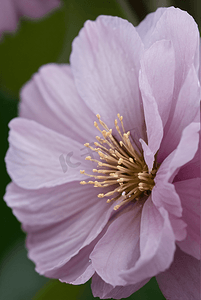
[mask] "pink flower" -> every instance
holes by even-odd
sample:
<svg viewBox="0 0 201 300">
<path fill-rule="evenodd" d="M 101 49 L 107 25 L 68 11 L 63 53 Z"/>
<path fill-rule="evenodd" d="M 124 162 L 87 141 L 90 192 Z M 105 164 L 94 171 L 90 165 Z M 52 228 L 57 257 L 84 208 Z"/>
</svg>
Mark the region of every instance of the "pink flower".
<svg viewBox="0 0 201 300">
<path fill-rule="evenodd" d="M 34 19 L 40 18 L 52 10 L 60 6 L 60 0 L 1 0 L 0 3 L 0 37 L 4 31 L 15 31 L 17 27 L 18 21 L 21 16 L 23 16 Z"/>
<path fill-rule="evenodd" d="M 26 84 L 21 93 L 20 117 L 10 121 L 9 149 L 6 156 L 7 169 L 12 181 L 7 188 L 5 200 L 28 234 L 27 243 L 29 258 L 35 262 L 37 272 L 48 277 L 57 278 L 66 283 L 81 284 L 92 278 L 93 295 L 104 299 L 111 297 L 118 299 L 129 296 L 149 281 L 152 276 L 156 276 L 160 288 L 167 299 L 199 299 L 199 269 L 200 249 L 199 200 L 200 196 L 199 149 L 199 116 L 201 71 L 200 64 L 200 39 L 198 29 L 193 19 L 186 12 L 171 7 L 161 8 L 151 14 L 135 29 L 128 21 L 116 17 L 100 16 L 95 22 L 87 21 L 74 42 L 69 65 L 57 65 L 53 64 L 45 66 Z M 97 142 L 93 144 L 98 133 Z"/>
</svg>

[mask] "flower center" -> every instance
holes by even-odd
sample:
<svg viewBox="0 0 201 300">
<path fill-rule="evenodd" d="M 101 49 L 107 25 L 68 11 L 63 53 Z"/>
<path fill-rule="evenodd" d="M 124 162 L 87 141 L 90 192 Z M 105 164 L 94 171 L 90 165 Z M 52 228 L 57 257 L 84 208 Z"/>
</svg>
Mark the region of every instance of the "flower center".
<svg viewBox="0 0 201 300">
<path fill-rule="evenodd" d="M 89 143 L 86 143 L 85 146 L 98 153 L 100 160 L 94 159 L 90 156 L 88 156 L 84 159 L 97 163 L 97 169 L 93 169 L 93 173 L 97 173 L 101 175 L 91 175 L 86 173 L 84 169 L 79 172 L 95 179 L 94 181 L 82 181 L 79 183 L 83 185 L 88 184 L 93 184 L 94 186 L 103 188 L 103 192 L 97 195 L 99 198 L 108 197 L 107 203 L 117 200 L 118 204 L 114 206 L 114 210 L 116 210 L 123 205 L 132 201 L 140 201 L 150 194 L 155 184 L 154 179 L 157 171 L 157 167 L 155 162 L 153 169 L 149 172 L 148 168 L 145 162 L 142 151 L 136 146 L 134 150 L 135 142 L 130 135 L 130 131 L 126 132 L 125 131 L 123 123 L 123 117 L 119 114 L 117 115 L 122 129 L 121 131 L 118 125 L 118 120 L 115 118 L 115 126 L 120 138 L 118 142 L 112 133 L 112 129 L 109 129 L 105 123 L 100 119 L 100 115 L 98 113 L 97 117 L 101 126 L 104 128 L 101 130 L 97 122 L 94 122 L 94 125 L 102 135 L 102 137 L 96 136 L 97 142 L 94 142 L 95 148 L 91 147 Z M 104 188 L 111 187 L 111 191 L 104 193 Z"/>
</svg>

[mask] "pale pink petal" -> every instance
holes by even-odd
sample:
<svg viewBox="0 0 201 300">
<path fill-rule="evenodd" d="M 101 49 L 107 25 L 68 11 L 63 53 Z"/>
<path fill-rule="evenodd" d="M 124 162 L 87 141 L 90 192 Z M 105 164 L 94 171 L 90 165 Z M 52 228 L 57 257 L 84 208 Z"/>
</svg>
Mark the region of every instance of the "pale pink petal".
<svg viewBox="0 0 201 300">
<path fill-rule="evenodd" d="M 99 276 L 106 282 L 114 286 L 132 285 L 149 278 L 168 268 L 172 261 L 175 248 L 175 237 L 169 221 L 167 212 L 163 209 L 158 210 L 153 204 L 150 197 L 145 203 L 142 212 L 141 226 L 139 230 L 140 216 L 135 216 L 137 210 L 131 210 L 119 216 L 109 227 L 107 232 L 95 247 L 90 257 L 92 260 L 92 265 Z M 140 243 L 140 250 L 139 247 L 139 241 Z"/>
<path fill-rule="evenodd" d="M 153 167 L 154 159 L 154 153 L 149 147 L 143 139 L 139 139 L 140 142 L 142 146 L 143 151 L 143 155 L 146 163 L 148 167 L 149 171 L 151 171 Z"/>
<path fill-rule="evenodd" d="M 36 73 L 33 77 L 21 90 L 21 99 L 19 113 L 21 117 L 33 120 L 49 128 L 73 139 L 76 134 L 76 139 L 83 143 L 87 142 L 92 143 L 97 135 L 97 129 L 94 128 L 93 122 L 96 118 L 95 116 L 79 96 L 76 90 L 70 66 L 68 65 L 62 65 L 50 64 L 40 68 L 38 73 Z"/>
<path fill-rule="evenodd" d="M 13 4 L 13 0 L 1 0 L 0 3 L 0 38 L 4 31 L 13 31 L 16 29 L 17 25 L 17 17 L 14 2 Z"/>
<path fill-rule="evenodd" d="M 176 149 L 164 160 L 160 167 L 154 180 L 159 183 L 161 180 L 161 185 L 163 180 L 164 183 L 165 182 L 172 182 L 175 176 L 178 172 L 179 168 L 183 166 L 189 162 L 193 159 L 197 151 L 199 143 L 199 136 L 200 124 L 198 123 L 192 123 L 189 125 L 183 130 L 180 142 Z"/>
<path fill-rule="evenodd" d="M 136 29 L 146 48 L 147 48 L 150 46 L 150 42 L 151 36 L 155 28 L 158 21 L 164 13 L 165 12 L 167 8 L 162 7 L 164 8 L 159 7 L 155 12 L 150 13 L 145 17 L 143 21 L 142 20 L 136 28 Z"/>
<path fill-rule="evenodd" d="M 187 235 L 186 239 L 178 243 L 179 247 L 185 252 L 193 256 L 197 259 L 200 259 L 200 202 L 200 198 L 201 194 L 200 187 L 201 181 L 200 183 L 200 178 L 191 179 L 174 183 L 177 192 L 181 200 L 182 205 L 183 209 L 182 219 L 184 220 L 187 225 Z"/>
<path fill-rule="evenodd" d="M 198 29 L 196 24 L 192 17 L 187 13 L 177 8 L 171 7 L 167 8 L 160 8 L 154 13 L 148 15 L 142 23 L 136 28 L 140 35 L 146 48 L 148 48 L 156 42 L 164 39 L 171 41 L 175 55 L 175 76 L 169 77 L 175 80 L 171 109 L 164 133 L 164 137 L 158 157 L 158 161 L 162 162 L 165 157 L 178 145 L 183 129 L 194 120 L 195 122 L 196 108 L 198 113 L 198 108 L 200 100 L 200 86 L 198 83 L 198 75 L 200 64 L 199 50 L 200 44 L 200 38 Z"/>
<path fill-rule="evenodd" d="M 185 164 L 193 158 L 197 149 L 199 140 L 199 136 L 198 132 L 199 128 L 199 124 L 195 123 L 192 123 L 183 131 L 182 136 L 180 143 L 176 149 L 165 159 L 157 172 L 155 179 L 155 185 L 152 191 L 153 202 L 158 208 L 163 207 L 170 213 L 170 218 L 172 227 L 174 231 L 176 240 L 180 240 L 184 239 L 186 235 L 185 220 L 180 220 L 176 218 L 182 217 L 182 205 L 181 200 L 173 184 L 171 183 L 174 179 L 175 175 L 180 167 Z"/>
<path fill-rule="evenodd" d="M 152 94 L 150 85 L 149 84 L 146 77 L 140 72 L 140 76 L 139 79 L 143 102 L 144 106 L 145 118 L 147 130 L 148 145 L 146 145 L 142 141 L 142 139 L 140 140 L 142 144 L 145 155 L 145 160 L 149 167 L 149 169 L 151 169 L 153 165 L 153 158 L 159 147 L 163 136 L 163 126 L 161 118 L 159 114 L 158 108 L 155 100 Z"/>
<path fill-rule="evenodd" d="M 95 271 L 90 258 L 90 255 L 93 250 L 93 249 L 96 244 L 102 237 L 106 231 L 108 227 L 108 223 L 101 232 L 91 243 L 80 250 L 78 254 L 73 257 L 64 265 L 60 268 L 55 268 L 46 274 L 51 276 L 49 277 L 59 278 L 61 282 L 71 283 L 72 284 L 77 285 L 82 284 L 89 280 L 93 275 Z"/>
<path fill-rule="evenodd" d="M 142 96 L 145 95 L 145 99 L 142 97 L 144 105 L 145 117 L 148 133 L 148 143 L 150 144 L 149 140 L 149 124 L 151 117 L 153 118 L 152 112 L 147 105 L 148 100 L 153 97 L 155 99 L 158 109 L 159 114 L 163 123 L 163 127 L 165 127 L 170 111 L 174 85 L 175 62 L 174 51 L 173 47 L 170 41 L 165 40 L 161 40 L 154 43 L 149 49 L 145 51 L 144 55 L 141 61 L 141 76 L 140 87 L 142 94 Z M 158 130 L 157 122 L 155 123 L 156 130 Z"/>
<path fill-rule="evenodd" d="M 0 3 L 0 38 L 3 32 L 11 32 L 15 31 L 18 25 L 18 19 L 22 16 L 24 16 L 32 18 L 40 18 L 44 16 L 44 15 L 57 8 L 60 6 L 61 2 L 60 0 L 1 0 Z"/>
<path fill-rule="evenodd" d="M 140 221 L 142 207 L 136 203 L 131 205 L 128 210 L 117 216 L 117 217 L 110 225 L 105 235 L 98 242 L 90 256 L 94 268 L 98 275 L 106 282 L 114 286 L 126 284 L 119 275 L 122 271 L 127 270 L 134 266 L 139 256 Z"/>
<path fill-rule="evenodd" d="M 17 10 L 20 15 L 25 16 L 32 18 L 40 18 L 47 13 L 52 10 L 59 7 L 60 5 L 60 0 L 13 0 L 14 3 L 15 1 L 15 6 Z"/>
<path fill-rule="evenodd" d="M 70 59 L 77 89 L 81 97 L 96 114 L 99 113 L 110 129 L 114 127 L 114 120 L 119 112 L 124 118 L 125 130 L 135 130 L 137 135 L 146 140 L 146 135 L 144 125 L 144 119 L 138 80 L 140 64 L 140 59 L 143 53 L 143 48 L 142 43 L 133 25 L 127 21 L 117 17 L 105 16 L 99 16 L 95 22 L 87 21 L 84 27 L 80 32 L 78 37 L 74 40 L 72 52 Z"/>
<path fill-rule="evenodd" d="M 152 158 L 152 163 L 150 163 L 150 156 L 144 151 L 145 160 L 149 168 L 152 169 L 154 156 L 158 150 L 160 146 L 161 141 L 163 137 L 163 129 L 167 121 L 171 107 L 171 100 L 173 92 L 174 82 L 175 63 L 174 56 L 174 51 L 172 46 L 169 41 L 162 40 L 154 43 L 149 49 L 145 51 L 144 55 L 141 61 L 141 70 L 139 80 L 140 87 L 144 108 L 145 119 L 147 131 L 148 144 Z"/>
<path fill-rule="evenodd" d="M 95 245 L 103 234 L 102 230 L 109 218 L 113 208 L 105 202 L 100 200 L 96 195 L 101 191 L 100 187 L 95 189 L 91 186 L 83 186 L 77 181 L 51 188 L 36 190 L 27 190 L 20 188 L 13 183 L 9 184 L 4 198 L 8 206 L 12 208 L 14 214 L 22 223 L 24 228 L 28 233 L 28 241 L 27 246 L 31 248 L 29 254 L 32 260 L 36 263 L 38 271 L 44 273 L 49 277 L 58 278 L 66 282 L 76 284 L 86 281 L 93 275 L 94 271 L 89 260 L 89 256 Z M 37 243 L 41 236 L 43 236 L 42 241 Z M 55 232 L 55 239 L 52 233 Z"/>
<path fill-rule="evenodd" d="M 95 273 L 92 278 L 92 284 L 91 286 L 93 294 L 94 297 L 98 297 L 101 299 L 106 299 L 110 298 L 117 299 L 127 298 L 128 297 L 132 294 L 138 290 L 143 286 L 150 280 L 148 279 L 134 285 L 124 286 L 116 286 L 115 288 L 111 285 L 105 282 Z"/>
<path fill-rule="evenodd" d="M 49 188 L 44 188 L 36 190 L 29 190 L 18 187 L 15 183 L 10 183 L 7 187 L 4 199 L 8 206 L 12 208 L 14 214 L 18 219 L 21 222 L 29 227 L 33 227 L 33 230 L 41 230 L 49 226 L 62 221 L 74 214 L 78 213 L 83 210 L 91 207 L 94 203 L 94 199 L 101 201 L 96 195 L 101 192 L 101 188 L 95 188 L 91 185 L 81 185 L 79 181 L 74 181 L 65 184 Z M 86 202 L 85 198 L 89 198 Z M 107 205 L 108 209 L 111 205 Z"/>
<path fill-rule="evenodd" d="M 200 83 L 201 83 L 201 63 L 199 66 L 199 70 L 198 75 Z M 200 39 L 199 53 L 199 61 L 201 61 L 201 41 Z"/>
<path fill-rule="evenodd" d="M 186 254 L 179 249 L 177 249 L 175 253 L 174 261 L 170 267 L 167 271 L 156 276 L 157 281 L 162 292 L 166 299 L 171 300 L 196 300 L 200 299 L 200 261 Z"/>
<path fill-rule="evenodd" d="M 98 237 L 88 245 L 83 248 L 73 257 L 66 263 L 62 266 L 46 272 L 46 276 L 59 279 L 62 282 L 69 283 L 74 285 L 78 285 L 83 284 L 89 280 L 93 275 L 95 271 L 89 258 L 90 254 L 98 240 Z"/>
<path fill-rule="evenodd" d="M 170 264 L 172 263 L 175 249 L 175 238 L 168 215 L 167 211 L 162 208 L 158 210 L 153 203 L 150 197 L 145 203 L 142 212 L 140 234 L 140 256 L 134 267 L 128 268 L 125 272 L 123 269 L 120 275 L 122 278 L 122 283 L 130 284 L 134 284 L 156 275 L 161 272 L 169 268 Z"/>
<path fill-rule="evenodd" d="M 21 187 L 27 189 L 37 189 L 45 187 L 51 187 L 75 180 L 79 180 L 86 179 L 86 175 L 80 174 L 80 169 L 92 170 L 94 164 L 89 161 L 85 161 L 81 149 L 84 147 L 79 143 L 65 136 L 55 132 L 35 122 L 21 118 L 18 118 L 11 121 L 9 125 L 11 129 L 9 137 L 10 146 L 5 158 L 9 175 L 14 182 Z M 64 161 L 61 160 L 62 156 Z"/>
<path fill-rule="evenodd" d="M 176 148 L 179 143 L 183 129 L 191 123 L 197 120 L 199 122 L 200 107 L 201 91 L 200 84 L 196 73 L 193 64 L 189 71 L 185 81 L 179 93 L 178 99 L 168 126 L 165 130 L 164 138 L 161 144 L 158 155 L 158 161 L 161 162 Z"/>
<path fill-rule="evenodd" d="M 158 171 L 160 173 L 156 175 L 155 181 L 155 185 L 152 191 L 152 195 L 153 203 L 158 207 L 163 207 L 170 213 L 178 217 L 182 217 L 182 208 L 180 199 L 177 193 L 173 184 L 163 180 L 162 179 L 161 173 Z"/>
<path fill-rule="evenodd" d="M 185 239 L 187 235 L 187 229 L 186 231 L 187 224 L 182 220 L 184 219 L 176 217 L 174 214 L 169 214 L 169 219 L 175 236 L 175 240 L 177 241 L 181 241 Z"/>
<path fill-rule="evenodd" d="M 90 264 L 80 276 L 79 276 L 76 280 L 69 282 L 74 285 L 78 285 L 86 283 L 93 275 L 95 271 L 93 267 L 92 268 L 92 264 Z M 63 281 L 61 280 L 60 280 L 61 282 L 66 282 L 66 278 L 65 277 Z M 80 272 L 80 269 L 79 270 Z"/>
<path fill-rule="evenodd" d="M 199 177 L 200 177 L 200 161 L 201 141 L 199 137 L 199 142 L 198 149 L 193 159 L 179 169 L 179 171 L 175 177 L 174 180 L 174 182 L 181 181 L 188 179 Z"/>
<path fill-rule="evenodd" d="M 23 229 L 28 233 L 27 243 L 27 247 L 29 251 L 29 258 L 34 261 L 36 265 L 36 269 L 39 273 L 50 277 L 59 278 L 66 282 L 68 280 L 73 281 L 79 278 L 89 265 L 85 264 L 89 262 L 89 255 L 94 245 L 90 245 L 88 249 L 83 250 L 78 257 L 70 261 L 70 259 L 77 255 L 81 250 L 92 242 L 101 232 L 107 223 L 113 210 L 113 207 L 105 202 L 97 198 L 97 193 L 96 188 L 89 192 L 89 188 L 84 188 L 77 181 L 77 184 L 68 184 L 68 194 L 66 197 L 66 218 L 62 217 L 55 223 L 49 221 L 50 213 L 47 209 L 47 214 L 45 214 L 45 209 L 41 215 L 46 221 L 39 220 L 39 225 L 34 225 L 33 218 L 29 220 L 24 217 Z M 54 211 L 54 208 L 52 204 L 52 215 Z M 23 209 L 21 209 L 21 218 L 23 214 Z M 12 196 L 7 195 L 7 201 L 9 202 L 8 198 Z M 19 211 L 14 210 L 17 216 Z M 76 267 L 77 263 L 80 267 L 80 269 Z M 72 204 L 73 201 L 78 205 Z M 69 274 L 68 270 L 73 271 Z M 54 203 L 56 206 L 56 197 Z M 67 268 L 64 265 L 68 263 Z M 40 207 L 37 203 L 36 207 Z M 44 227 L 44 223 L 46 223 L 46 227 Z M 62 272 L 59 271 L 61 268 Z"/>
<path fill-rule="evenodd" d="M 175 70 L 175 88 L 174 95 L 176 100 L 179 91 L 193 63 L 195 65 L 196 71 L 199 66 L 198 53 L 200 41 L 200 37 L 197 25 L 192 17 L 186 12 L 179 9 L 180 8 L 168 7 L 164 12 L 155 24 L 154 28 L 147 35 L 147 42 L 146 46 L 149 47 L 155 42 L 159 40 L 165 39 L 171 41 L 175 52 L 176 65 Z"/>
</svg>

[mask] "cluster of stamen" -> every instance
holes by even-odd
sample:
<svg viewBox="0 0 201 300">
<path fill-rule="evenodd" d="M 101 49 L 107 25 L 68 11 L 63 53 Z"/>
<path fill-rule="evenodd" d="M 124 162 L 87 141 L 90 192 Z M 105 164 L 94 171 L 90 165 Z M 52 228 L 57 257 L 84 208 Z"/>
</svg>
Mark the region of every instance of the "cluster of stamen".
<svg viewBox="0 0 201 300">
<path fill-rule="evenodd" d="M 80 183 L 84 185 L 87 184 L 91 184 L 95 187 L 99 187 L 103 188 L 111 186 L 111 191 L 105 193 L 101 193 L 97 195 L 99 198 L 108 197 L 107 202 L 118 201 L 118 204 L 114 206 L 114 210 L 116 210 L 123 205 L 131 201 L 138 201 L 146 196 L 148 196 L 153 188 L 154 184 L 154 179 L 156 172 L 156 168 L 154 168 L 149 172 L 142 153 L 140 149 L 136 146 L 134 150 L 135 141 L 133 141 L 129 131 L 125 132 L 123 121 L 123 117 L 119 114 L 117 115 L 122 127 L 122 132 L 119 127 L 117 118 L 115 121 L 115 126 L 121 141 L 117 140 L 112 133 L 112 129 L 109 129 L 105 123 L 100 118 L 99 113 L 97 116 L 100 125 L 105 129 L 101 130 L 97 122 L 94 122 L 94 125 L 102 135 L 102 137 L 96 136 L 97 142 L 94 143 L 95 148 L 86 143 L 85 146 L 98 153 L 100 160 L 93 159 L 90 155 L 84 159 L 97 163 L 97 169 L 93 169 L 93 173 L 97 174 L 91 175 L 86 173 L 84 169 L 79 172 L 95 179 L 94 181 L 81 181 Z M 131 140 L 133 144 L 132 146 Z"/>
</svg>

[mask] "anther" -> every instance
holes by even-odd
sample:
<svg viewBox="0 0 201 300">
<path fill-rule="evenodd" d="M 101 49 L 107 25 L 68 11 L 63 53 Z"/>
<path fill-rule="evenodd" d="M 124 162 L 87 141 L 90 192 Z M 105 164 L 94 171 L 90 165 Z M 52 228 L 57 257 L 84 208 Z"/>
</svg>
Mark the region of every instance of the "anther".
<svg viewBox="0 0 201 300">
<path fill-rule="evenodd" d="M 98 198 L 101 198 L 115 194 L 118 195 L 111 199 L 107 199 L 107 203 L 114 201 L 120 201 L 114 208 L 115 211 L 125 204 L 131 201 L 139 201 L 143 195 L 148 197 L 154 185 L 154 180 L 157 170 L 156 163 L 154 163 L 154 168 L 149 171 L 140 149 L 135 150 L 130 139 L 130 131 L 125 132 L 123 121 L 123 117 L 118 112 L 117 117 L 119 118 L 114 120 L 115 128 L 119 135 L 119 140 L 113 136 L 112 132 L 102 120 L 99 114 L 96 115 L 100 124 L 104 128 L 101 130 L 97 122 L 95 120 L 94 125 L 102 135 L 102 137 L 96 136 L 98 142 L 94 142 L 95 148 L 91 147 L 89 143 L 84 143 L 85 146 L 98 153 L 100 159 L 94 159 L 90 156 L 88 156 L 84 159 L 97 163 L 98 165 L 96 169 L 92 169 L 93 173 L 101 173 L 101 176 L 87 174 L 85 170 L 81 170 L 80 173 L 95 179 L 95 181 L 82 181 L 79 183 L 83 185 L 88 184 L 93 184 L 94 187 L 104 188 L 105 187 L 111 187 L 111 190 L 106 193 L 102 193 L 98 194 Z M 121 130 L 118 124 L 118 119 L 121 123 Z M 102 167 L 101 169 L 97 168 Z M 101 180 L 103 181 L 96 181 Z"/>
<path fill-rule="evenodd" d="M 97 198 L 103 198 L 105 195 L 103 193 L 101 194 L 96 195 L 99 197 Z"/>
</svg>

